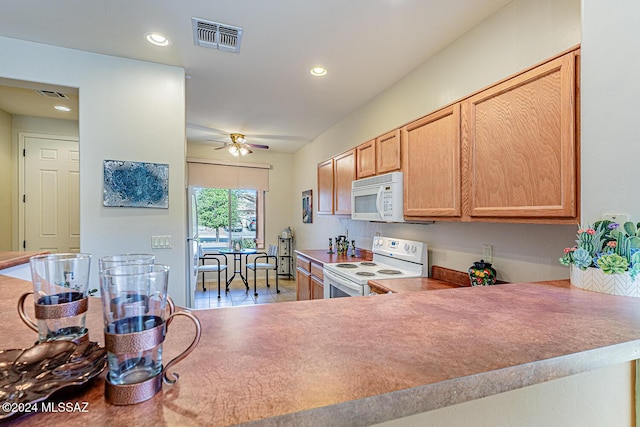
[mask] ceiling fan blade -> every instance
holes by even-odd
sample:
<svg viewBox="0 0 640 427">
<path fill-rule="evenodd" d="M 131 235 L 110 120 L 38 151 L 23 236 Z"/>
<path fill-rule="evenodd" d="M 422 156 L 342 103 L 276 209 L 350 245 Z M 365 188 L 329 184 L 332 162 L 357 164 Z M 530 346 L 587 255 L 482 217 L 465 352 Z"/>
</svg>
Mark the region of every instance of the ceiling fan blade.
<svg viewBox="0 0 640 427">
<path fill-rule="evenodd" d="M 214 150 L 219 150 L 227 148 L 227 145 L 226 144 L 220 147 L 214 148 Z"/>
<path fill-rule="evenodd" d="M 263 149 L 269 149 L 269 146 L 267 145 L 256 144 L 246 143 L 245 145 L 249 147 Z"/>
</svg>

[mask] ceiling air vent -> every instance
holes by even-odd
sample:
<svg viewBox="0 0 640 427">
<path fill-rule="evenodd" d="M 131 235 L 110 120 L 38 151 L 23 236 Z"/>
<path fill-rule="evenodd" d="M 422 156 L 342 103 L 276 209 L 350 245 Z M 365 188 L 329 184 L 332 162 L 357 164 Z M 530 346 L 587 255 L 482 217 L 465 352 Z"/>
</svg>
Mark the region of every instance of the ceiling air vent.
<svg viewBox="0 0 640 427">
<path fill-rule="evenodd" d="M 64 99 L 70 99 L 63 93 L 55 91 L 43 90 L 37 90 L 34 92 L 36 92 L 41 95 L 49 98 Z"/>
<path fill-rule="evenodd" d="M 194 44 L 198 46 L 217 49 L 225 51 L 238 53 L 240 48 L 240 43 L 243 30 L 242 28 L 196 18 L 192 18 L 192 24 L 194 40 Z"/>
</svg>

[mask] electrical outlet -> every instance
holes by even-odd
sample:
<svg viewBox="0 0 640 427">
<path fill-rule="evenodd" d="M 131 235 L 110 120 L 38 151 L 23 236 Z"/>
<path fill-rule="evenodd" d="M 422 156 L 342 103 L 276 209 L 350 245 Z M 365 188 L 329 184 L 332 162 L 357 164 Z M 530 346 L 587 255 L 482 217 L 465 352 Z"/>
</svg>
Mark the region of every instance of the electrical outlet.
<svg viewBox="0 0 640 427">
<path fill-rule="evenodd" d="M 482 259 L 486 262 L 492 263 L 492 245 L 487 244 L 483 244 L 482 247 Z"/>
<path fill-rule="evenodd" d="M 171 236 L 169 235 L 156 235 L 151 237 L 151 248 L 154 249 L 169 249 L 172 247 L 171 242 Z"/>
<path fill-rule="evenodd" d="M 628 221 L 629 221 L 629 216 L 628 214 L 620 213 L 606 213 L 601 216 L 602 221 L 603 220 L 608 220 L 616 223 L 623 224 Z"/>
</svg>

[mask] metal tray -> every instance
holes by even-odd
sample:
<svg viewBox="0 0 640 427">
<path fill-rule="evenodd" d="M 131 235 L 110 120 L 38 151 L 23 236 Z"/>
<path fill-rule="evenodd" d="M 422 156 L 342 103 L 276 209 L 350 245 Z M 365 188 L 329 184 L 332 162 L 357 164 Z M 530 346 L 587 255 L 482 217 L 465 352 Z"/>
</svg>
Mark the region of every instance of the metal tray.
<svg viewBox="0 0 640 427">
<path fill-rule="evenodd" d="M 20 349 L 0 350 L 0 421 L 11 417 L 19 412 L 17 408 L 37 403 L 47 399 L 57 392 L 66 389 L 83 385 L 98 375 L 106 368 L 106 350 L 95 342 L 86 342 L 79 345 L 69 341 L 51 341 L 42 343 L 36 343 L 33 347 L 26 349 Z"/>
</svg>

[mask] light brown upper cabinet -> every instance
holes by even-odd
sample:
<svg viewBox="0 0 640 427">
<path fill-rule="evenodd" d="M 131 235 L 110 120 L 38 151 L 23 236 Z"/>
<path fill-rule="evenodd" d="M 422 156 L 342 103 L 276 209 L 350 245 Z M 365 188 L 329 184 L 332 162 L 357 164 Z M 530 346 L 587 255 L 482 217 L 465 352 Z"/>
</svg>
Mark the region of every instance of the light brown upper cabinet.
<svg viewBox="0 0 640 427">
<path fill-rule="evenodd" d="M 376 140 L 370 140 L 356 147 L 356 175 L 357 179 L 365 178 L 366 177 L 376 175 Z"/>
<path fill-rule="evenodd" d="M 356 179 L 356 148 L 354 148 L 323 162 L 319 163 L 317 168 L 318 188 L 318 214 L 338 214 L 351 215 L 351 189 L 352 181 Z"/>
<path fill-rule="evenodd" d="M 396 129 L 367 142 L 356 147 L 356 177 L 359 179 L 367 177 L 400 170 L 401 168 L 401 136 L 400 129 Z"/>
<path fill-rule="evenodd" d="M 317 214 L 334 214 L 334 160 L 329 158 L 329 160 L 319 163 L 317 167 L 318 193 L 318 201 Z"/>
<path fill-rule="evenodd" d="M 420 119 L 401 128 L 403 146 L 402 150 L 404 173 L 404 217 L 459 217 L 461 213 L 461 149 L 460 126 L 460 104 L 455 104 Z"/>
<path fill-rule="evenodd" d="M 356 179 L 356 149 L 354 148 L 332 158 L 334 161 L 334 214 L 351 214 L 351 191 L 352 181 Z"/>
<path fill-rule="evenodd" d="M 376 174 L 380 174 L 400 170 L 401 168 L 401 134 L 400 129 L 396 129 L 375 139 L 376 170 Z"/>
<path fill-rule="evenodd" d="M 318 169 L 319 195 L 319 213 L 350 214 L 351 180 L 401 169 L 404 173 L 404 217 L 409 220 L 428 220 L 542 223 L 577 223 L 580 219 L 579 134 L 579 47 L 568 51 L 468 96 L 448 106 L 368 142 L 320 164 Z M 324 193 L 334 195 L 330 200 L 327 195 L 324 205 L 321 199 Z"/>
<path fill-rule="evenodd" d="M 575 52 L 571 52 L 514 77 L 472 96 L 463 102 L 462 119 L 466 132 L 463 136 L 463 142 L 468 150 L 468 163 L 463 180 L 465 189 L 468 193 L 468 213 L 472 220 L 486 218 L 524 218 L 535 219 L 546 218 L 551 222 L 562 222 L 562 218 L 575 218 L 577 214 L 577 170 L 575 116 L 576 85 L 575 80 Z M 425 183 L 425 191 L 431 191 L 432 187 Z"/>
</svg>

